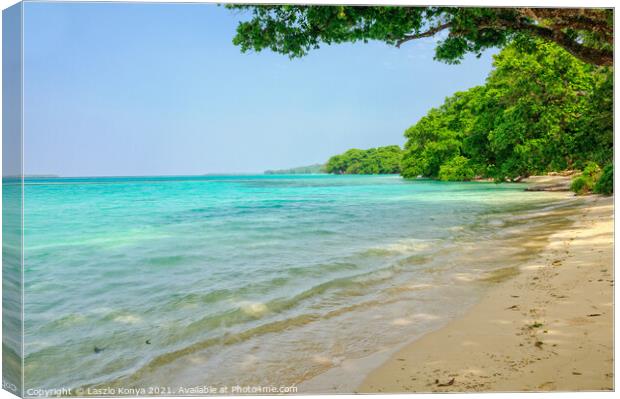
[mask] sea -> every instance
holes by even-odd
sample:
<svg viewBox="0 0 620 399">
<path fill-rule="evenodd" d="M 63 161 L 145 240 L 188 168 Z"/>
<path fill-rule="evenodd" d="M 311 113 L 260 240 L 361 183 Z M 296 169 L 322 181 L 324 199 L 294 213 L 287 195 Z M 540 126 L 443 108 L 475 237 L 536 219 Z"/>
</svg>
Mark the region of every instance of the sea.
<svg viewBox="0 0 620 399">
<path fill-rule="evenodd" d="M 523 245 L 525 239 L 545 244 L 545 234 L 531 235 L 540 227 L 565 221 L 541 217 L 547 210 L 567 206 L 565 193 L 525 192 L 523 184 L 482 182 L 453 183 L 419 179 L 409 181 L 398 176 L 318 175 L 251 175 L 60 178 L 27 178 L 24 189 L 24 359 L 26 388 L 159 387 L 152 394 L 179 394 L 179 389 L 198 386 L 285 386 L 301 384 L 350 361 L 389 352 L 414 338 L 438 328 L 467 310 L 493 283 L 493 275 L 536 255 L 534 247 Z"/>
</svg>

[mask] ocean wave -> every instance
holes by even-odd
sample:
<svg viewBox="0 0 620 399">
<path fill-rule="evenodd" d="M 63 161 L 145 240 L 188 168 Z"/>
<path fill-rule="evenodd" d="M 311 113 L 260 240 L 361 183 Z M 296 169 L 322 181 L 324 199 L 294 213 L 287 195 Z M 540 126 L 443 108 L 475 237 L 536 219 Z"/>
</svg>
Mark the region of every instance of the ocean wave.
<svg viewBox="0 0 620 399">
<path fill-rule="evenodd" d="M 410 254 L 426 250 L 432 247 L 436 240 L 428 240 L 411 238 L 413 239 L 405 239 L 379 247 L 369 248 L 360 253 L 361 256 L 389 256 L 403 254 Z"/>
</svg>

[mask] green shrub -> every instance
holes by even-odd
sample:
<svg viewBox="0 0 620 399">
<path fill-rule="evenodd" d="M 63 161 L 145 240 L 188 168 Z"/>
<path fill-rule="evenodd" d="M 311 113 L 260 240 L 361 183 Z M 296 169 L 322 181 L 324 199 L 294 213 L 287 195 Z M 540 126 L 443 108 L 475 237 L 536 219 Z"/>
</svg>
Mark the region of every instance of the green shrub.
<svg viewBox="0 0 620 399">
<path fill-rule="evenodd" d="M 590 190 L 592 188 L 589 184 L 587 179 L 582 175 L 580 175 L 573 179 L 571 183 L 570 189 L 574 192 L 579 195 L 587 194 Z"/>
<path fill-rule="evenodd" d="M 439 179 L 446 181 L 465 181 L 473 179 L 475 177 L 475 173 L 473 169 L 469 164 L 469 160 L 464 157 L 459 155 L 454 157 L 445 163 L 440 167 L 439 174 Z"/>
<path fill-rule="evenodd" d="M 603 170 L 599 178 L 594 187 L 594 192 L 600 194 L 607 195 L 611 195 L 613 192 L 613 181 L 614 177 L 613 170 L 613 164 L 608 164 Z"/>
<path fill-rule="evenodd" d="M 589 179 L 593 180 L 593 182 L 597 181 L 600 175 L 601 171 L 599 165 L 594 162 L 587 162 L 583 170 L 582 176 L 584 176 Z"/>
<path fill-rule="evenodd" d="M 573 179 L 570 189 L 579 195 L 583 195 L 592 192 L 595 188 L 598 181 L 601 176 L 601 170 L 599 166 L 594 162 L 587 162 L 583 170 L 582 174 Z"/>
</svg>

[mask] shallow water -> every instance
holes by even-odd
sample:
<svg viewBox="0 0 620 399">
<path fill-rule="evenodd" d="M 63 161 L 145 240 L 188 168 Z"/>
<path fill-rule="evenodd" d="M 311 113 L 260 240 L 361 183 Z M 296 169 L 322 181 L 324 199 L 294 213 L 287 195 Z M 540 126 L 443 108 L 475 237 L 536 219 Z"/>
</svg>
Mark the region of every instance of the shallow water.
<svg viewBox="0 0 620 399">
<path fill-rule="evenodd" d="M 25 190 L 25 344 L 26 386 L 40 388 L 72 387 L 95 384 L 185 386 L 195 384 L 250 384 L 275 385 L 300 383 L 348 360 L 367 356 L 404 341 L 405 337 L 431 330 L 474 303 L 483 287 L 477 279 L 488 270 L 506 266 L 471 256 L 478 242 L 506 237 L 534 219 L 512 215 L 561 204 L 565 194 L 523 192 L 523 184 L 447 183 L 423 180 L 408 181 L 396 176 L 261 175 L 247 176 L 51 179 L 28 179 Z M 528 252 L 507 242 L 493 247 L 515 261 Z"/>
</svg>

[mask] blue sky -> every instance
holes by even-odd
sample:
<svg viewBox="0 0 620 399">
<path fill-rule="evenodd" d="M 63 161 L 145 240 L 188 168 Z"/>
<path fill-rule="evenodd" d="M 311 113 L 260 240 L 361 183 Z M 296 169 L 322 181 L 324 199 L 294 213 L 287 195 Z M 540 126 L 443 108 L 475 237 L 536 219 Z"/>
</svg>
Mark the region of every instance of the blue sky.
<svg viewBox="0 0 620 399">
<path fill-rule="evenodd" d="M 202 4 L 26 3 L 24 21 L 24 97 L 25 173 L 30 174 L 56 174 L 64 176 L 140 175 L 172 175 L 218 173 L 248 173 L 324 162 L 329 156 L 353 147 L 362 148 L 404 143 L 403 131 L 452 93 L 483 83 L 491 67 L 491 52 L 485 52 L 479 60 L 472 56 L 460 65 L 448 65 L 433 61 L 433 40 L 410 42 L 397 49 L 378 42 L 325 46 L 302 59 L 290 60 L 285 56 L 268 52 L 243 54 L 231 43 L 238 21 L 245 16 L 219 6 Z"/>
</svg>

